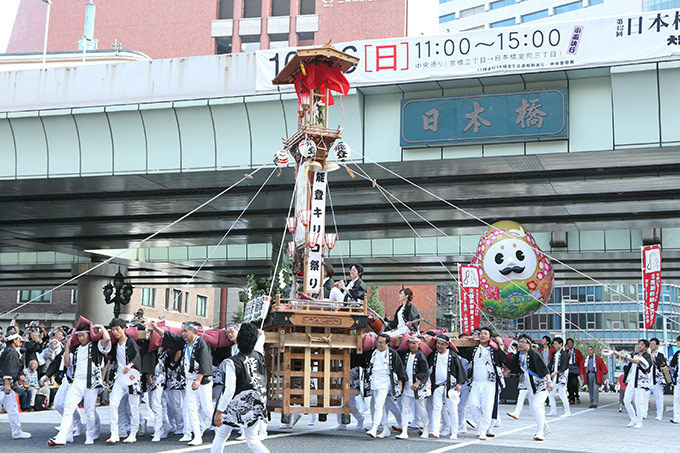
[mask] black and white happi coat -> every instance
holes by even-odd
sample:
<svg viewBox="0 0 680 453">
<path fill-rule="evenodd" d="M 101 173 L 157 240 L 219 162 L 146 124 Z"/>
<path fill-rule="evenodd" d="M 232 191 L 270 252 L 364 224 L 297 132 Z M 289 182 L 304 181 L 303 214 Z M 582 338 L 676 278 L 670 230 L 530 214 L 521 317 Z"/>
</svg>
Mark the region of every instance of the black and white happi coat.
<svg viewBox="0 0 680 453">
<path fill-rule="evenodd" d="M 212 357 L 210 347 L 202 337 L 196 336 L 195 339 L 189 347 L 190 351 L 190 358 L 188 366 L 188 374 L 193 375 L 203 374 L 203 377 L 200 384 L 204 385 L 210 383 L 212 379 L 213 370 L 212 365 Z M 183 364 L 186 359 L 186 348 L 187 342 L 179 335 L 174 334 L 166 330 L 163 336 L 162 345 L 164 348 L 178 350 L 182 350 L 182 357 L 180 361 Z"/>
<path fill-rule="evenodd" d="M 556 384 L 567 384 L 568 376 L 568 371 L 569 362 L 568 364 L 569 356 L 567 352 L 562 349 L 559 351 L 555 351 L 552 356 L 549 362 L 548 366 L 550 373 L 554 372 L 555 368 L 555 359 L 559 352 L 559 361 L 557 367 Z"/>
<path fill-rule="evenodd" d="M 663 374 L 660 368 L 666 364 L 666 359 L 663 353 L 658 350 L 656 356 L 649 355 L 652 357 L 652 367 L 653 371 L 651 374 L 652 386 L 659 384 L 665 384 L 665 379 Z"/>
<path fill-rule="evenodd" d="M 387 357 L 390 381 L 390 389 L 389 396 L 398 397 L 402 394 L 398 383 L 400 381 L 406 382 L 408 379 L 405 372 L 403 363 L 397 352 L 393 349 L 387 346 Z M 373 350 L 365 367 L 364 380 L 364 396 L 369 396 L 371 393 L 371 381 L 374 357 L 378 351 L 378 349 Z"/>
<path fill-rule="evenodd" d="M 21 351 L 16 348 L 8 345 L 4 348 L 0 354 L 0 378 L 5 379 L 10 379 L 13 383 L 18 380 L 19 376 L 24 369 Z"/>
<path fill-rule="evenodd" d="M 125 364 L 132 364 L 134 369 L 141 372 L 141 355 L 139 347 L 133 339 L 127 337 L 125 345 Z M 119 372 L 123 373 L 122 370 L 118 370 L 117 353 L 118 347 L 121 347 L 117 341 L 113 341 L 110 352 L 109 381 L 112 385 L 114 383 Z M 142 380 L 138 379 L 134 384 L 128 386 L 128 393 L 134 395 L 140 395 L 143 393 L 142 384 Z"/>
<path fill-rule="evenodd" d="M 166 380 L 166 364 L 168 357 L 168 350 L 161 347 L 157 351 L 157 361 L 153 371 L 152 383 L 148 387 L 147 391 L 152 391 L 160 388 L 161 389 L 165 388 Z"/>
<path fill-rule="evenodd" d="M 87 388 L 92 389 L 104 388 L 103 382 L 102 369 L 104 363 L 104 354 L 100 351 L 98 342 L 90 341 L 87 346 L 88 360 L 87 365 L 88 369 L 87 376 Z M 78 351 L 81 349 L 79 343 L 71 352 L 71 365 L 72 371 L 71 376 L 75 376 L 78 361 L 77 358 Z M 72 383 L 72 377 L 68 380 Z"/>
<path fill-rule="evenodd" d="M 520 386 L 526 389 L 530 388 L 534 394 L 547 389 L 547 383 L 545 376 L 550 373 L 543 360 L 539 352 L 531 348 L 526 354 L 516 353 L 510 360 L 507 366 L 514 373 L 520 375 Z M 526 382 L 527 375 L 529 378 L 529 382 Z"/>
<path fill-rule="evenodd" d="M 411 353 L 410 351 L 406 351 L 401 357 L 405 368 L 406 366 L 407 368 L 409 359 L 413 354 L 413 365 L 412 374 L 414 382 L 420 380 L 420 384 L 414 392 L 414 398 L 418 400 L 426 398 L 430 396 L 432 391 L 432 385 L 430 381 L 430 374 L 427 357 L 425 355 L 421 350 L 417 350 L 415 354 Z"/>
<path fill-rule="evenodd" d="M 639 363 L 635 368 L 635 375 L 633 385 L 635 388 L 639 388 L 647 390 L 650 390 L 652 381 L 651 379 L 650 372 L 652 368 L 652 360 L 650 354 L 646 352 L 642 354 L 638 353 L 633 354 L 631 358 L 635 358 L 638 356 L 646 361 L 646 365 L 644 362 Z M 628 376 L 633 364 L 629 362 L 623 367 L 624 375 L 624 382 L 628 383 Z"/>
<path fill-rule="evenodd" d="M 446 384 L 446 396 L 449 390 L 459 384 L 462 386 L 467 380 L 467 377 L 464 366 L 459 355 L 449 348 L 448 353 L 447 373 L 448 377 Z M 431 386 L 433 391 L 437 388 L 436 381 L 436 369 L 440 354 L 435 349 L 430 356 L 430 376 Z"/>
<path fill-rule="evenodd" d="M 674 384 L 676 385 L 680 385 L 680 351 L 676 351 L 671 360 L 669 364 L 669 368 L 670 366 L 673 370 L 674 372 L 673 376 L 675 381 Z"/>
<path fill-rule="evenodd" d="M 498 387 L 502 386 L 503 380 L 498 370 L 508 362 L 508 356 L 501 348 L 495 349 L 490 346 L 486 346 L 486 348 L 489 352 L 491 363 L 486 363 L 487 371 L 487 378 L 488 382 L 493 382 Z M 460 348 L 459 353 L 469 361 L 467 372 L 468 381 L 471 385 L 474 374 L 474 359 L 479 349 L 484 347 L 480 345 L 470 348 Z"/>
<path fill-rule="evenodd" d="M 223 412 L 223 423 L 232 427 L 251 427 L 260 420 L 264 420 L 267 416 L 266 401 L 266 370 L 264 356 L 258 351 L 253 351 L 249 354 L 240 353 L 226 360 L 225 387 L 219 400 L 217 409 Z M 235 388 L 230 387 L 229 379 L 231 372 L 232 365 L 235 379 Z M 230 400 L 226 402 L 233 389 L 233 395 Z"/>
<path fill-rule="evenodd" d="M 181 356 L 178 361 L 174 361 L 174 357 L 177 351 L 163 348 L 167 354 L 166 359 L 165 372 L 165 390 L 184 390 L 185 388 L 186 379 L 182 365 L 182 361 Z"/>
</svg>

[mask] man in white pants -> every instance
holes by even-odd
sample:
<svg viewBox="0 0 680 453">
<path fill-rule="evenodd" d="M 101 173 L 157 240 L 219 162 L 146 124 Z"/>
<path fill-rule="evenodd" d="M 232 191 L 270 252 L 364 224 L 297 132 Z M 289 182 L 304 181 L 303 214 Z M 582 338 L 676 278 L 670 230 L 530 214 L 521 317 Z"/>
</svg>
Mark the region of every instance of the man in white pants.
<svg viewBox="0 0 680 453">
<path fill-rule="evenodd" d="M 484 326 L 480 331 L 479 336 L 480 344 L 466 353 L 469 361 L 469 369 L 468 373 L 472 378 L 471 388 L 468 403 L 470 411 L 476 425 L 476 435 L 481 441 L 495 436 L 490 432 L 495 398 L 500 384 L 500 377 L 498 373 L 498 367 L 507 362 L 508 358 L 504 350 L 505 347 L 501 338 L 497 336 L 492 347 L 491 330 Z"/>
<path fill-rule="evenodd" d="M 664 409 L 664 391 L 665 379 L 660 369 L 660 368 L 666 364 L 666 360 L 664 354 L 659 349 L 660 342 L 658 338 L 652 338 L 650 341 L 650 355 L 652 359 L 652 369 L 650 373 L 651 383 L 651 394 L 654 396 L 656 408 L 656 420 L 662 420 Z M 649 405 L 645 408 L 644 417 L 646 419 Z"/>
<path fill-rule="evenodd" d="M 182 323 L 182 336 L 160 329 L 155 322 L 151 322 L 152 328 L 163 336 L 162 346 L 171 349 L 178 349 L 183 350 L 183 366 L 186 379 L 185 394 L 185 423 L 189 421 L 190 431 L 194 435 L 188 445 L 195 446 L 202 445 L 202 433 L 210 424 L 212 417 L 212 357 L 210 348 L 204 339 L 198 336 L 198 324 L 190 322 Z M 180 441 L 188 440 L 185 435 Z"/>
<path fill-rule="evenodd" d="M 617 356 L 629 362 L 624 367 L 624 380 L 627 385 L 624 396 L 624 404 L 631 420 L 627 427 L 642 428 L 642 422 L 644 414 L 644 410 L 648 403 L 650 392 L 651 380 L 650 375 L 652 358 L 647 351 L 649 347 L 649 341 L 645 339 L 641 339 L 638 343 L 637 348 L 638 352 L 631 356 L 623 354 L 619 352 L 614 352 Z M 633 398 L 635 402 L 635 409 L 633 406 Z"/>
<path fill-rule="evenodd" d="M 542 359 L 540 353 L 531 347 L 531 339 L 526 335 L 520 335 L 518 341 L 519 352 L 513 356 L 508 366 L 511 371 L 518 374 L 524 386 L 529 389 L 528 395 L 531 409 L 534 415 L 537 427 L 537 432 L 532 439 L 543 442 L 547 425 L 545 419 L 545 402 L 548 396 L 548 392 L 552 389 L 553 385 L 549 371 Z"/>
<path fill-rule="evenodd" d="M 427 438 L 429 421 L 426 406 L 426 399 L 431 393 L 431 388 L 429 367 L 427 359 L 424 353 L 419 349 L 420 343 L 420 338 L 414 335 L 409 337 L 408 344 L 409 349 L 401 359 L 405 365 L 405 371 L 408 378 L 404 386 L 401 398 L 401 412 L 402 430 L 396 439 L 408 439 L 408 429 L 411 418 L 411 412 L 414 405 L 421 421 L 425 426 L 424 431 L 421 437 Z"/>
<path fill-rule="evenodd" d="M 398 397 L 401 393 L 403 388 L 403 384 L 407 379 L 401 359 L 395 351 L 387 346 L 389 341 L 389 336 L 385 334 L 381 334 L 376 341 L 377 348 L 373 351 L 365 373 L 365 388 L 370 389 L 373 400 L 372 427 L 367 433 L 370 437 L 387 437 L 391 434 L 388 426 L 384 426 L 380 435 L 378 436 L 377 430 L 383 420 L 385 401 L 388 396 Z"/>
<path fill-rule="evenodd" d="M 154 417 L 154 434 L 151 442 L 159 442 L 162 438 L 166 437 L 169 430 L 169 424 L 167 420 L 167 414 L 163 404 L 163 395 L 166 379 L 166 366 L 168 355 L 168 351 L 162 347 L 150 354 L 156 354 L 157 359 L 152 373 L 147 374 L 147 389 L 149 400 L 149 405 Z M 164 430 L 164 423 L 166 425 Z"/>
<path fill-rule="evenodd" d="M 190 432 L 188 429 L 188 423 L 184 423 L 184 409 L 185 378 L 181 363 L 181 351 L 168 350 L 169 354 L 166 370 L 166 380 L 164 396 L 166 402 L 168 419 L 173 430 L 174 434 L 190 436 Z"/>
<path fill-rule="evenodd" d="M 17 396 L 12 387 L 13 382 L 18 379 L 22 372 L 20 346 L 21 348 L 21 338 L 18 333 L 14 333 L 7 336 L 5 349 L 0 353 L 2 365 L 1 375 L 3 379 L 4 385 L 3 393 L 1 394 L 0 403 L 7 413 L 13 439 L 27 439 L 31 438 L 31 434 L 22 431 L 17 404 Z"/>
<path fill-rule="evenodd" d="M 119 408 L 125 395 L 127 395 L 127 403 L 130 415 L 130 433 L 123 443 L 135 443 L 140 419 L 139 403 L 142 392 L 142 385 L 140 377 L 141 367 L 141 354 L 136 341 L 128 337 L 125 333 L 126 322 L 121 319 L 117 318 L 111 321 L 111 330 L 116 341 L 112 344 L 111 354 L 112 358 L 109 374 L 109 382 L 113 382 L 113 387 L 110 394 L 110 401 L 109 412 L 111 431 L 111 436 L 105 443 L 112 444 L 119 442 Z M 132 370 L 136 370 L 136 379 L 132 379 Z"/>
<path fill-rule="evenodd" d="M 365 409 L 365 405 L 360 394 L 357 393 L 350 396 L 350 409 L 355 411 L 350 413 L 357 421 L 356 430 L 362 430 L 365 418 L 362 413 L 362 409 Z M 352 368 L 350 371 L 350 389 L 358 392 L 360 388 L 360 380 L 363 379 L 362 373 L 363 369 L 358 366 Z M 347 430 L 347 425 L 342 423 L 342 414 L 337 414 L 337 420 L 338 424 L 333 430 Z M 357 403 L 360 397 L 361 399 L 361 408 Z"/>
<path fill-rule="evenodd" d="M 259 434 L 260 425 L 266 418 L 266 373 L 264 355 L 264 333 L 251 324 L 243 324 L 239 330 L 237 337 L 239 353 L 226 360 L 224 389 L 219 398 L 212 424 L 217 428 L 211 448 L 211 453 L 221 453 L 225 442 L 230 435 L 233 428 L 241 427 L 247 444 L 254 453 L 269 453 L 269 450 L 265 447 Z"/>
<path fill-rule="evenodd" d="M 555 337 L 553 341 L 553 346 L 555 350 L 549 363 L 548 368 L 551 373 L 551 378 L 554 385 L 549 395 L 549 402 L 551 410 L 548 415 L 553 416 L 557 415 L 557 411 L 555 393 L 558 393 L 563 405 L 565 412 L 567 416 L 571 415 L 569 402 L 567 394 L 568 366 L 568 355 L 563 349 L 563 339 L 560 337 Z"/>
<path fill-rule="evenodd" d="M 111 351 L 110 337 L 108 331 L 101 325 L 96 325 L 92 327 L 95 333 L 102 332 L 102 340 L 93 343 L 90 338 L 90 324 L 82 323 L 75 328 L 78 342 L 78 347 L 71 348 L 72 334 L 66 341 L 64 356 L 64 366 L 73 366 L 73 381 L 68 390 L 58 434 L 47 442 L 49 446 L 55 446 L 64 445 L 72 428 L 73 415 L 82 399 L 85 411 L 86 431 L 86 445 L 92 445 L 97 436 L 97 428 L 95 407 L 97 395 L 103 386 L 101 369 L 104 361 L 104 355 Z"/>
<path fill-rule="evenodd" d="M 669 366 L 674 369 L 674 374 L 673 374 L 675 381 L 673 396 L 674 403 L 673 408 L 673 418 L 669 421 L 674 424 L 680 424 L 680 350 L 678 351 L 676 351 L 671 360 Z M 680 335 L 676 339 L 676 346 L 680 349 Z"/>
<path fill-rule="evenodd" d="M 444 430 L 449 432 L 451 440 L 457 439 L 459 426 L 458 421 L 458 405 L 460 397 L 461 384 L 467 379 L 462 362 L 456 353 L 449 349 L 449 338 L 445 335 L 439 335 L 436 342 L 436 351 L 430 355 L 430 380 L 432 391 L 432 413 L 431 430 L 429 437 L 440 438 L 442 411 L 444 407 L 448 416 L 445 422 Z"/>
</svg>

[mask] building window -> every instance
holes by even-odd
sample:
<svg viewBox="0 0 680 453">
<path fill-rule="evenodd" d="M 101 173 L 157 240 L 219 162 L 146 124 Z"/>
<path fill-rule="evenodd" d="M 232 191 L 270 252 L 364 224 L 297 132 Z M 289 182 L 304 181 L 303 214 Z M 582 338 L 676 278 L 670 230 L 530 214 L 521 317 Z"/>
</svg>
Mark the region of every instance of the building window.
<svg viewBox="0 0 680 453">
<path fill-rule="evenodd" d="M 316 0 L 301 0 L 300 3 L 300 15 L 311 15 L 315 14 L 315 4 Z"/>
<path fill-rule="evenodd" d="M 447 3 L 453 0 L 439 0 L 439 4 L 442 4 Z"/>
<path fill-rule="evenodd" d="M 142 288 L 141 301 L 142 306 L 155 308 L 156 298 L 156 288 Z"/>
<path fill-rule="evenodd" d="M 511 5 L 516 3 L 515 0 L 498 0 L 490 3 L 490 6 L 492 10 Z"/>
<path fill-rule="evenodd" d="M 257 18 L 262 16 L 261 11 L 261 7 L 262 3 L 261 0 L 243 0 L 243 18 Z"/>
<path fill-rule="evenodd" d="M 680 0 L 648 0 L 648 11 L 656 11 L 666 9 L 676 8 L 680 8 Z M 591 0 L 591 5 L 595 4 L 595 2 Z M 601 1 L 598 3 L 602 3 Z"/>
<path fill-rule="evenodd" d="M 290 0 L 272 0 L 271 7 L 271 16 L 290 16 Z"/>
<path fill-rule="evenodd" d="M 206 317 L 207 305 L 207 297 L 199 295 L 197 295 L 196 302 L 196 315 L 202 317 Z"/>
<path fill-rule="evenodd" d="M 508 19 L 492 23 L 490 25 L 491 28 L 496 28 L 510 26 L 517 24 L 515 18 L 511 18 L 509 19 Z"/>
<path fill-rule="evenodd" d="M 463 18 L 478 14 L 484 13 L 485 11 L 484 5 L 481 5 L 476 7 L 470 8 L 463 10 L 460 11 L 460 17 Z"/>
<path fill-rule="evenodd" d="M 33 289 L 31 290 L 20 290 L 18 293 L 18 298 L 17 303 L 19 304 L 28 302 L 32 300 L 31 304 L 32 303 L 40 303 L 47 304 L 51 303 L 51 298 L 52 292 L 45 294 L 48 290 L 40 289 Z"/>
<path fill-rule="evenodd" d="M 455 20 L 455 13 L 451 13 L 451 14 L 444 15 L 439 17 L 439 24 L 449 22 Z"/>
<path fill-rule="evenodd" d="M 218 17 L 220 20 L 229 19 L 233 19 L 234 0 L 220 0 Z"/>
<path fill-rule="evenodd" d="M 546 9 L 544 10 L 543 10 L 521 16 L 521 22 L 524 23 L 548 17 L 548 10 Z"/>
<path fill-rule="evenodd" d="M 77 289 L 73 289 L 71 292 L 71 303 L 72 305 L 76 305 L 77 303 L 78 291 Z"/>
<path fill-rule="evenodd" d="M 174 289 L 171 291 L 172 303 L 172 310 L 174 311 L 181 312 L 182 310 L 182 298 L 183 292 L 180 290 Z"/>
<path fill-rule="evenodd" d="M 190 301 L 190 297 L 188 292 L 186 292 L 185 295 L 185 305 L 184 310 L 185 308 L 185 314 L 188 314 L 189 312 Z"/>
<path fill-rule="evenodd" d="M 576 1 L 578 2 L 574 2 L 555 7 L 554 10 L 554 14 L 560 14 L 580 9 L 584 6 L 582 1 Z"/>
<path fill-rule="evenodd" d="M 604 2 L 604 0 L 590 0 L 589 6 L 595 6 L 593 5 L 603 4 Z M 678 0 L 676 0 L 676 3 L 678 3 Z"/>
</svg>

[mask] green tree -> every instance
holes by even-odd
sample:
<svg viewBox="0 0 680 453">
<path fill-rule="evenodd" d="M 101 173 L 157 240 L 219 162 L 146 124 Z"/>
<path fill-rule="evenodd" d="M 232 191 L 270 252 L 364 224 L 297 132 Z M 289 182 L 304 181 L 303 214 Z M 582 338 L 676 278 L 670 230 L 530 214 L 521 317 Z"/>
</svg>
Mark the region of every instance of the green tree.
<svg viewBox="0 0 680 453">
<path fill-rule="evenodd" d="M 370 308 L 383 318 L 385 312 L 383 303 L 379 300 L 379 292 L 380 286 L 373 286 L 369 287 L 367 303 L 369 309 Z"/>
<path fill-rule="evenodd" d="M 243 309 L 243 305 L 239 305 L 232 318 L 231 322 L 232 322 L 236 324 L 241 324 L 243 321 L 243 317 L 244 313 Z"/>
</svg>

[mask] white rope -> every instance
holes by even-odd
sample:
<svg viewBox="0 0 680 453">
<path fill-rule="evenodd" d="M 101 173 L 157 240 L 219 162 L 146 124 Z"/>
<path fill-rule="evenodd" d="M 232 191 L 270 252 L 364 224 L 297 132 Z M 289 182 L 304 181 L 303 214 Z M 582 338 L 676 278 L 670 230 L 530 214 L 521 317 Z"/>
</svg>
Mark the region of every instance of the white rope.
<svg viewBox="0 0 680 453">
<path fill-rule="evenodd" d="M 374 179 L 371 178 L 357 163 L 352 160 L 352 162 L 363 175 L 359 175 L 372 183 L 376 187 L 388 194 L 398 202 L 429 225 L 449 239 L 456 242 L 467 252 L 474 255 L 471 251 L 464 246 L 460 241 L 451 237 L 439 228 L 410 207 L 396 196 L 385 189 Z M 609 343 L 605 343 L 567 318 L 563 318 L 569 323 L 574 326 L 577 330 L 581 331 L 599 343 L 609 347 Z M 547 309 L 552 311 L 562 317 L 562 315 L 547 304 L 534 296 L 523 288 L 519 287 L 519 289 Z M 454 280 L 458 283 L 458 279 L 454 277 L 438 256 L 428 247 L 431 252 Z M 493 323 L 486 313 L 482 311 L 482 315 L 485 317 L 486 321 L 492 325 L 496 331 L 501 331 Z M 398 210 L 397 211 L 419 238 L 424 241 L 407 220 L 402 215 Z M 506 282 L 513 281 L 505 276 L 504 276 Z M 388 199 L 393 208 L 397 209 L 391 201 Z"/>
<path fill-rule="evenodd" d="M 457 277 L 453 275 L 437 254 L 417 231 L 388 197 L 385 193 L 388 193 L 400 203 L 412 212 L 422 218 L 419 214 L 414 211 L 402 201 L 385 189 L 374 179 L 370 178 L 370 177 L 363 168 L 359 167 L 357 163 L 352 160 L 352 163 L 356 166 L 358 171 L 364 174 L 359 176 L 362 176 L 367 180 L 372 182 L 373 187 L 377 188 L 388 202 L 419 239 L 420 239 L 430 252 L 444 269 L 456 283 L 460 283 Z M 485 318 L 487 323 L 489 323 L 498 333 L 500 330 L 484 312 L 480 312 Z"/>
<path fill-rule="evenodd" d="M 330 185 L 328 185 L 327 190 L 329 197 L 329 201 L 336 235 L 336 239 L 339 238 L 339 234 L 338 229 L 332 198 L 330 191 Z M 342 266 L 343 278 L 346 279 L 347 277 L 342 250 L 342 248 L 338 242 L 338 251 L 340 255 L 341 265 Z"/>
<path fill-rule="evenodd" d="M 274 283 L 277 278 L 278 270 L 282 254 L 283 245 L 285 240 L 287 227 L 287 222 L 284 222 L 284 227 L 281 241 L 279 249 L 276 263 L 272 277 L 271 283 L 268 295 L 271 299 Z M 291 217 L 291 213 L 295 199 L 297 189 L 298 179 L 296 174 L 295 183 L 292 194 L 287 217 Z M 264 318 L 262 322 L 264 324 Z M 296 222 L 297 225 L 297 219 Z M 292 277 L 292 271 L 291 274 Z"/>
<path fill-rule="evenodd" d="M 218 243 L 210 252 L 202 263 L 180 290 L 177 294 L 174 300 L 175 304 L 184 291 L 189 288 L 196 276 L 202 269 L 211 257 L 212 255 L 228 236 L 234 227 L 240 220 L 250 206 L 260 193 L 264 187 L 269 181 L 277 170 L 277 168 L 274 168 L 268 177 L 262 184 L 233 223 L 231 225 L 227 231 L 222 237 Z"/>
<path fill-rule="evenodd" d="M 355 150 L 351 150 L 351 152 L 360 156 L 375 165 L 393 175 L 451 207 L 477 220 L 488 227 L 497 230 L 497 228 L 480 218 L 464 209 L 459 207 L 430 191 L 424 188 L 375 161 Z M 568 269 L 608 289 L 613 292 L 622 296 L 627 300 L 633 302 L 643 307 L 643 313 L 647 312 L 644 302 L 634 299 L 624 293 L 620 292 L 613 287 L 602 282 L 582 272 L 554 257 L 527 243 L 528 246 Z M 661 317 L 675 323 L 680 327 L 680 321 L 677 321 L 661 313 L 656 313 Z M 505 232 L 510 236 L 518 238 L 514 234 Z"/>
<path fill-rule="evenodd" d="M 252 179 L 252 176 L 266 165 L 262 165 L 249 174 L 245 174 L 241 179 L 205 202 L 195 208 L 188 213 L 184 215 L 142 240 L 138 243 L 122 251 L 100 263 L 75 276 L 35 297 L 0 315 L 0 319 L 43 297 L 84 276 L 128 252 L 139 248 L 145 243 L 161 233 L 177 224 L 217 199 L 242 182 L 247 179 Z"/>
</svg>

